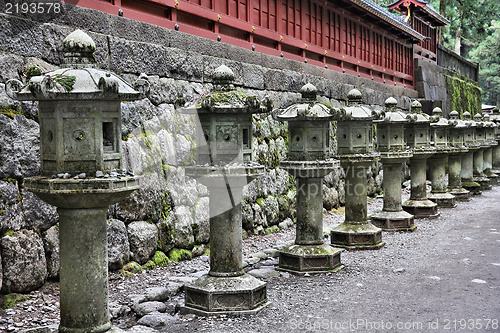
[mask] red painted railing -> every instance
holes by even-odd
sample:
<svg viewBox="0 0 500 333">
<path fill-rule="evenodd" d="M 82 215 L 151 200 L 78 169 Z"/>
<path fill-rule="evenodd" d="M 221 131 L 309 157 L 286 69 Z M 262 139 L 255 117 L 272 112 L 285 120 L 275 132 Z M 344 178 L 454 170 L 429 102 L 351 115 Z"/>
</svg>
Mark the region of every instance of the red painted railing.
<svg viewBox="0 0 500 333">
<path fill-rule="evenodd" d="M 121 8 L 125 17 L 171 29 L 177 25 L 180 31 L 268 54 L 296 60 L 384 83 L 413 88 L 413 45 L 371 23 L 328 1 L 304 0 L 78 0 L 77 5 L 117 15 Z M 75 0 L 63 0 L 74 4 Z"/>
</svg>

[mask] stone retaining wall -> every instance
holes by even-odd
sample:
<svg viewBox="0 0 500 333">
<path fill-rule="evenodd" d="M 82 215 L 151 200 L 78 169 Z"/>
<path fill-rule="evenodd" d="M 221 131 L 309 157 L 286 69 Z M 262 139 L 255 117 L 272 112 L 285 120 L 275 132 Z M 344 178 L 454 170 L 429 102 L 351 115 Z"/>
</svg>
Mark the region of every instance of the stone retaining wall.
<svg viewBox="0 0 500 333">
<path fill-rule="evenodd" d="M 210 74 L 219 64 L 226 64 L 235 72 L 237 84 L 247 93 L 260 97 L 269 96 L 277 107 L 287 106 L 300 98 L 298 91 L 303 84 L 310 82 L 317 86 L 322 101 L 341 106 L 352 87 L 363 91 L 365 103 L 378 110 L 388 96 L 395 96 L 402 108 L 408 108 L 408 97 L 416 98 L 416 91 L 382 84 L 290 60 L 265 55 L 222 43 L 62 3 L 63 13 L 53 17 L 23 17 L 0 14 L 0 215 L 1 293 L 26 292 L 39 287 L 48 278 L 56 278 L 58 274 L 58 216 L 56 210 L 22 188 L 23 178 L 39 175 L 39 129 L 36 103 L 13 101 L 5 95 L 4 86 L 8 79 L 19 78 L 18 70 L 22 71 L 32 64 L 37 64 L 44 71 L 53 70 L 62 63 L 59 48 L 64 37 L 76 28 L 85 29 L 97 44 L 96 58 L 100 67 L 112 70 L 131 83 L 142 73 L 146 73 L 152 85 L 151 95 L 146 99 L 122 104 L 123 161 L 127 168 L 143 176 L 141 188 L 125 200 L 110 207 L 108 214 L 109 267 L 118 270 L 132 260 L 148 268 L 166 264 L 165 253 L 173 260 L 203 254 L 208 247 L 209 233 L 208 197 L 206 188 L 185 175 L 183 166 L 195 159 L 195 118 L 175 112 L 175 103 L 181 100 L 190 101 L 212 89 Z M 295 213 L 295 181 L 277 165 L 287 156 L 287 127 L 268 116 L 254 117 L 254 158 L 267 166 L 266 174 L 245 188 L 242 205 L 244 234 L 258 234 L 292 226 Z M 331 210 L 344 202 L 343 174 L 341 168 L 326 177 L 324 185 L 324 207 Z M 368 175 L 369 193 L 380 193 L 381 173 L 379 165 L 374 165 Z M 125 266 L 131 270 L 139 267 L 133 264 Z M 336 140 L 332 129 L 332 144 Z"/>
</svg>

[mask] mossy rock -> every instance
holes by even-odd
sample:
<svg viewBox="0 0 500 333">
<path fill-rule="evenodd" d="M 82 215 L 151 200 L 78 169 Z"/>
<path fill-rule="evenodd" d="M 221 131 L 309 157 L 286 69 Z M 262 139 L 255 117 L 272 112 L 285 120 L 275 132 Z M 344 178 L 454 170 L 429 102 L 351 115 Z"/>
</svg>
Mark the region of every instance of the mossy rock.
<svg viewBox="0 0 500 333">
<path fill-rule="evenodd" d="M 154 255 L 153 260 L 154 264 L 160 267 L 166 266 L 166 265 L 170 264 L 170 260 L 166 254 L 160 251 L 156 251 Z"/>
<path fill-rule="evenodd" d="M 23 302 L 29 299 L 30 298 L 26 295 L 19 294 L 15 293 L 9 293 L 11 294 L 7 294 L 0 297 L 1 302 L 0 303 L 0 309 L 5 310 L 3 309 L 8 309 L 13 307 L 17 304 L 21 302 Z"/>
<path fill-rule="evenodd" d="M 265 229 L 265 233 L 266 235 L 277 232 L 279 231 L 279 227 L 276 225 L 272 225 L 274 226 L 271 226 Z"/>
<path fill-rule="evenodd" d="M 185 260 L 189 260 L 192 259 L 192 254 L 189 250 L 183 249 L 172 249 L 168 254 L 169 259 L 172 261 L 177 262 Z"/>
<path fill-rule="evenodd" d="M 150 270 L 154 269 L 156 266 L 156 264 L 151 260 L 150 260 L 145 264 L 143 265 L 143 269 Z"/>
<path fill-rule="evenodd" d="M 120 271 L 120 273 L 124 276 L 128 276 L 132 274 L 142 273 L 143 270 L 141 266 L 136 262 L 132 261 L 125 265 Z"/>
</svg>

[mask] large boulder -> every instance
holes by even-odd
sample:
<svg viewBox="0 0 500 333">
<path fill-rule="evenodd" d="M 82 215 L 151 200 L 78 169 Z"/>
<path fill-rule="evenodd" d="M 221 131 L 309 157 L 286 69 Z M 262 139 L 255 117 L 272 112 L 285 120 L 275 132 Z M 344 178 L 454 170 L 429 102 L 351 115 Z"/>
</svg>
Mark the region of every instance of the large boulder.
<svg viewBox="0 0 500 333">
<path fill-rule="evenodd" d="M 265 214 L 268 225 L 274 225 L 279 223 L 278 219 L 279 217 L 279 207 L 277 199 L 273 196 L 269 196 L 261 202 L 261 207 L 264 214 Z"/>
<path fill-rule="evenodd" d="M 199 244 L 208 242 L 210 238 L 210 233 L 209 210 L 209 197 L 204 197 L 199 199 L 195 206 L 195 217 L 193 227 L 196 229 L 194 234 L 195 238 L 195 243 Z"/>
<path fill-rule="evenodd" d="M 60 264 L 60 252 L 59 231 L 59 227 L 60 226 L 56 225 L 43 232 L 42 236 L 45 254 L 47 265 L 48 278 L 56 278 L 59 276 Z"/>
<path fill-rule="evenodd" d="M 329 211 L 339 206 L 339 195 L 338 191 L 334 188 L 330 188 L 323 184 L 323 207 L 327 210 Z"/>
<path fill-rule="evenodd" d="M 12 180 L 4 181 L 0 180 L 0 234 L 3 234 L 8 231 L 16 231 L 20 229 L 22 221 L 21 208 L 21 203 L 19 190 L 18 185 L 16 180 Z M 0 141 L 0 147 L 2 144 Z"/>
<path fill-rule="evenodd" d="M 194 222 L 192 214 L 189 208 L 185 206 L 176 206 L 173 211 L 173 214 L 168 215 L 170 218 L 174 218 L 172 221 L 174 232 L 173 240 L 176 248 L 191 249 L 194 245 L 194 235 L 192 225 L 193 227 Z"/>
<path fill-rule="evenodd" d="M 130 247 L 128 237 L 127 229 L 124 222 L 116 219 L 111 219 L 107 221 L 107 229 L 108 251 L 108 265 L 110 270 L 117 270 L 121 268 L 130 261 Z"/>
<path fill-rule="evenodd" d="M 127 228 L 131 254 L 131 260 L 144 264 L 155 251 L 157 246 L 158 240 L 158 230 L 156 226 L 147 222 L 143 221 L 137 221 L 129 224 Z"/>
<path fill-rule="evenodd" d="M 17 115 L 12 119 L 0 113 L 0 178 L 17 178 L 35 176 L 39 174 L 40 164 L 39 141 L 39 127 L 38 123 L 23 116 Z"/>
<path fill-rule="evenodd" d="M 57 212 L 57 208 L 53 206 L 48 204 L 42 200 L 32 193 L 23 189 L 22 192 L 22 208 L 23 228 L 28 229 L 37 229 L 43 231 L 47 230 L 53 226 L 58 223 L 59 218 Z"/>
<path fill-rule="evenodd" d="M 2 293 L 13 293 L 11 292 L 24 293 L 39 289 L 44 283 L 47 276 L 47 267 L 43 244 L 41 237 L 36 232 L 29 230 L 22 230 L 3 237 L 0 242 L 2 251 L 1 250 L 3 277 Z"/>
</svg>

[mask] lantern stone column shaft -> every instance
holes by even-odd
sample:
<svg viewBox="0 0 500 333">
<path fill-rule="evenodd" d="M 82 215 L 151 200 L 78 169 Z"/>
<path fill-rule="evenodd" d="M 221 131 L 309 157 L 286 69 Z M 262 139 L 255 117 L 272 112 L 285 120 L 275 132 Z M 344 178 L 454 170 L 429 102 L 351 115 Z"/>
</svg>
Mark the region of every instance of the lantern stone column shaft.
<svg viewBox="0 0 500 333">
<path fill-rule="evenodd" d="M 451 154 L 448 158 L 448 176 L 449 174 L 448 183 L 448 189 L 451 194 L 455 196 L 456 200 L 463 201 L 470 201 L 470 192 L 462 187 L 461 175 L 462 169 L 462 161 L 464 154 Z"/>
<path fill-rule="evenodd" d="M 377 140 L 383 166 L 383 210 L 372 215 L 371 220 L 374 225 L 381 228 L 385 231 L 412 231 L 416 228 L 414 224 L 414 217 L 402 209 L 401 179 L 402 177 L 402 166 L 412 155 L 411 151 L 407 150 L 404 133 L 405 125 L 409 122 L 410 116 L 402 112 L 397 110 L 397 100 L 391 97 L 385 101 L 385 113 L 373 112 L 379 119 L 374 122 L 377 124 Z"/>
<path fill-rule="evenodd" d="M 414 216 L 414 218 L 431 218 L 439 216 L 437 208 L 437 204 L 427 199 L 426 173 L 427 159 L 435 153 L 435 149 L 429 146 L 430 140 L 430 117 L 422 112 L 422 106 L 420 102 L 416 100 L 411 103 L 410 124 L 406 127 L 405 136 L 406 142 L 413 151 L 413 155 L 410 159 L 411 191 L 410 199 L 403 203 L 403 209 Z"/>
<path fill-rule="evenodd" d="M 245 273 L 242 267 L 242 188 L 263 172 L 265 167 L 251 161 L 252 151 L 252 114 L 270 111 L 271 107 L 267 102 L 237 91 L 233 84 L 235 78 L 232 70 L 223 64 L 214 70 L 213 77 L 213 90 L 185 108 L 180 112 L 198 116 L 199 124 L 196 129 L 197 139 L 197 165 L 185 166 L 186 174 L 207 187 L 209 192 L 210 242 L 210 271 L 193 282 L 185 284 L 185 306 L 181 308 L 181 313 L 192 313 L 204 316 L 223 314 L 254 314 L 266 306 L 267 298 L 267 288 L 265 283 L 252 276 Z"/>
<path fill-rule="evenodd" d="M 446 155 L 437 153 L 430 158 L 431 162 L 430 167 L 430 176 L 432 189 L 431 190 L 431 195 L 428 199 L 437 203 L 438 207 L 451 208 L 456 207 L 455 196 L 447 191 L 446 176 L 446 163 L 447 159 Z"/>
<path fill-rule="evenodd" d="M 446 163 L 447 157 L 459 149 L 451 147 L 449 140 L 450 134 L 450 130 L 453 125 L 454 124 L 444 117 L 441 108 L 437 107 L 433 109 L 432 123 L 430 124 L 432 136 L 431 137 L 436 149 L 436 153 L 431 156 L 430 175 L 432 187 L 431 194 L 428 199 L 437 203 L 438 207 L 442 207 L 451 208 L 456 207 L 455 198 L 452 194 L 447 192 L 446 177 Z"/>
<path fill-rule="evenodd" d="M 105 207 L 89 209 L 71 209 L 57 208 L 60 220 L 60 294 L 61 319 L 59 332 L 103 332 L 111 328 L 108 306 L 108 251 L 106 214 L 108 209 L 107 204 Z"/>
<path fill-rule="evenodd" d="M 329 152 L 329 139 L 330 121 L 337 120 L 341 113 L 340 109 L 327 106 L 317 100 L 317 88 L 309 82 L 300 89 L 302 99 L 297 103 L 291 105 L 284 109 L 279 109 L 273 112 L 274 119 L 288 122 L 289 143 L 288 148 L 288 160 L 280 162 L 280 167 L 285 170 L 296 179 L 297 218 L 295 243 L 279 251 L 279 259 L 278 270 L 284 270 L 299 275 L 310 273 L 320 273 L 338 270 L 341 265 L 341 250 L 324 243 L 323 236 L 323 177 L 336 168 L 337 164 L 331 159 L 327 159 Z"/>
<path fill-rule="evenodd" d="M 373 225 L 368 219 L 367 212 L 367 171 L 372 164 L 379 159 L 379 154 L 374 151 L 373 136 L 373 115 L 372 110 L 362 104 L 362 95 L 359 90 L 353 89 L 348 94 L 348 104 L 345 108 L 346 116 L 337 122 L 337 148 L 341 164 L 345 172 L 345 221 L 334 228 L 330 234 L 332 246 L 361 250 L 378 249 L 386 245 L 382 240 L 382 229 Z"/>
<path fill-rule="evenodd" d="M 226 205 L 221 205 L 221 198 L 227 198 L 227 186 L 218 187 L 209 186 L 210 234 L 210 268 L 209 275 L 214 276 L 237 276 L 245 274 L 242 267 L 242 234 L 241 223 L 242 219 L 241 202 L 242 188 L 231 187 L 235 205 L 227 209 L 220 209 Z"/>
<path fill-rule="evenodd" d="M 323 244 L 323 190 L 323 177 L 318 177 L 314 178 L 297 178 L 297 216 L 296 237 L 295 244 L 304 245 L 319 245 Z"/>
<path fill-rule="evenodd" d="M 464 154 L 462 158 L 461 178 L 462 182 L 462 187 L 469 191 L 474 195 L 479 195 L 482 193 L 480 184 L 474 181 L 474 172 L 473 174 L 474 166 L 473 168 L 474 153 L 477 148 L 469 147 L 469 152 Z"/>
<path fill-rule="evenodd" d="M 485 177 L 484 172 L 484 154 L 485 148 L 484 146 L 474 152 L 473 157 L 473 177 L 474 175 L 473 181 L 479 183 L 482 191 L 487 190 L 491 190 L 492 188 L 491 183 L 489 179 Z"/>
</svg>

